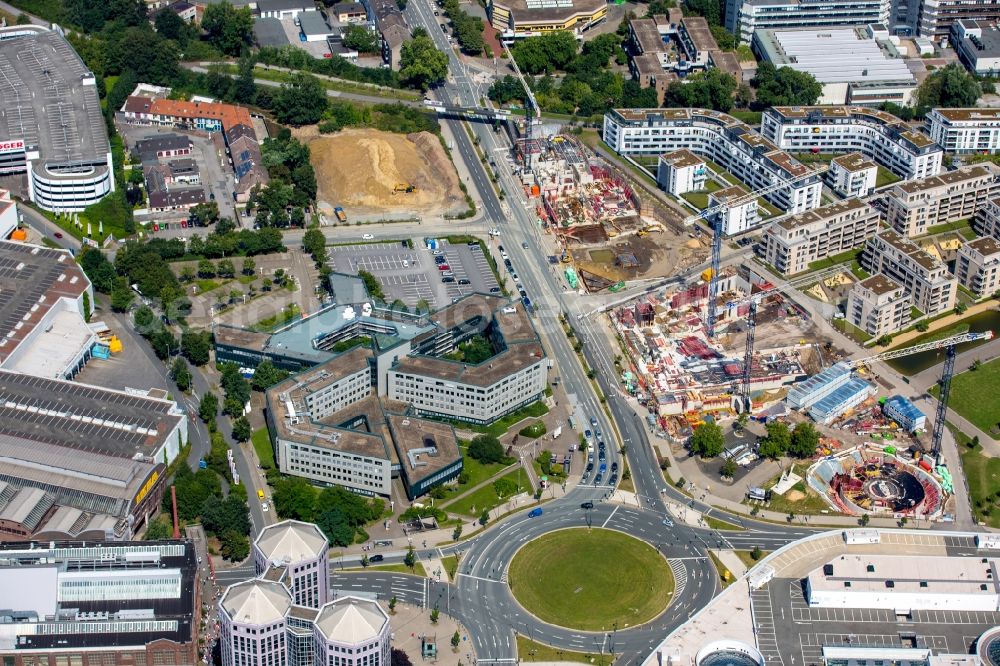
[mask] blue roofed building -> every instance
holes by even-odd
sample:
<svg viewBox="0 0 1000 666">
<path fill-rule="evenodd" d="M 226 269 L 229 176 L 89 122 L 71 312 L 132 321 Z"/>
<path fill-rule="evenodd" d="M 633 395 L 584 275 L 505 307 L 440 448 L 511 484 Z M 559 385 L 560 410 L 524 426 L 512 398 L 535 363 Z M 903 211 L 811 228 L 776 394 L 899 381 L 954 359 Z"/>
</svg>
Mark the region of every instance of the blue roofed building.
<svg viewBox="0 0 1000 666">
<path fill-rule="evenodd" d="M 885 400 L 881 407 L 886 417 L 892 419 L 909 433 L 925 429 L 926 425 L 926 417 L 912 401 L 901 395 L 895 395 Z"/>
<path fill-rule="evenodd" d="M 828 368 L 791 388 L 787 396 L 787 402 L 790 408 L 799 410 L 808 408 L 848 382 L 851 377 L 851 370 L 849 366 L 838 363 Z"/>
<path fill-rule="evenodd" d="M 859 405 L 876 392 L 875 387 L 867 381 L 857 378 L 852 378 L 828 393 L 811 407 L 809 414 L 811 418 L 817 422 L 825 425 L 830 423 L 844 414 L 849 410 Z"/>
</svg>

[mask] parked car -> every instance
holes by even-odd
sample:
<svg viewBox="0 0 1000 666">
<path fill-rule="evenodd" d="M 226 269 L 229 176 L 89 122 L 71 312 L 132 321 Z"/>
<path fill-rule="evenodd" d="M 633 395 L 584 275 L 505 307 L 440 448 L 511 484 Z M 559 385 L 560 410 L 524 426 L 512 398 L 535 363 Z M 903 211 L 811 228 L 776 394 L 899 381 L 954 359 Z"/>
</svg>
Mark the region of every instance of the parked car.
<svg viewBox="0 0 1000 666">
<path fill-rule="evenodd" d="M 374 240 L 374 235 L 370 233 L 367 233 L 362 235 L 363 240 Z"/>
</svg>

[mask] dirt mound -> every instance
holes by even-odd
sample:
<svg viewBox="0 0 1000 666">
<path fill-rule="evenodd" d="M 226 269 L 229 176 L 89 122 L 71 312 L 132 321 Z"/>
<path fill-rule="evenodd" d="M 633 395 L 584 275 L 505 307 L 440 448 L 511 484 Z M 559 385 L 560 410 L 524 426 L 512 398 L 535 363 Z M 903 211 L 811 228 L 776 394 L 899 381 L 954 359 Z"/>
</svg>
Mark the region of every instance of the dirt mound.
<svg viewBox="0 0 1000 666">
<path fill-rule="evenodd" d="M 312 163 L 316 169 L 319 193 L 318 199 L 344 207 L 349 215 L 353 213 L 365 214 L 402 211 L 433 214 L 456 212 L 465 208 L 464 197 L 460 190 L 457 173 L 436 136 L 426 132 L 404 135 L 365 129 L 350 129 L 333 135 L 316 138 L 309 142 Z M 393 193 L 396 185 L 410 185 L 417 189 L 410 193 Z"/>
</svg>

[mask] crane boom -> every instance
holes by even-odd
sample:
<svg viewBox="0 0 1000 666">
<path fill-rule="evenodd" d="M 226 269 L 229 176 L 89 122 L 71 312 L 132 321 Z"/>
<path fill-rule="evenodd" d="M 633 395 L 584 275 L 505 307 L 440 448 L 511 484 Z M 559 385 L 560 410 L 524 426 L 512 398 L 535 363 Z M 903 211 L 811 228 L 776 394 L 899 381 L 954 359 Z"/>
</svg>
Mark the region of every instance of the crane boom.
<svg viewBox="0 0 1000 666">
<path fill-rule="evenodd" d="M 531 106 L 536 118 L 541 118 L 540 108 L 517 63 L 512 53 L 507 45 L 504 45 L 504 49 L 508 57 L 509 62 L 513 68 L 518 79 L 525 91 L 527 99 Z"/>
<path fill-rule="evenodd" d="M 888 351 L 874 356 L 858 359 L 841 362 L 853 369 L 873 362 L 889 360 L 909 355 L 956 345 L 968 342 L 993 339 L 993 331 L 985 331 L 977 333 L 967 333 L 902 349 Z"/>
</svg>

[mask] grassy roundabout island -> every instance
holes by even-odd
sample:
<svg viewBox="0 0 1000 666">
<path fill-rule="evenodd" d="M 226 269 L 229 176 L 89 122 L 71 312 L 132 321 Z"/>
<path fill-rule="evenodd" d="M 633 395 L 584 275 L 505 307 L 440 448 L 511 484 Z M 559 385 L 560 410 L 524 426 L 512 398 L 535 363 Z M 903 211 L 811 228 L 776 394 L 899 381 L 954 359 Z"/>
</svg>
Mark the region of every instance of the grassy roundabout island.
<svg viewBox="0 0 1000 666">
<path fill-rule="evenodd" d="M 655 548 L 635 538 L 613 530 L 576 528 L 556 531 L 529 542 L 517 552 L 510 565 L 508 580 L 515 598 L 527 610 L 545 622 L 564 627 L 592 631 L 611 630 L 616 623 L 619 629 L 644 623 L 656 617 L 667 607 L 674 589 L 673 575 L 666 561 Z"/>
</svg>

